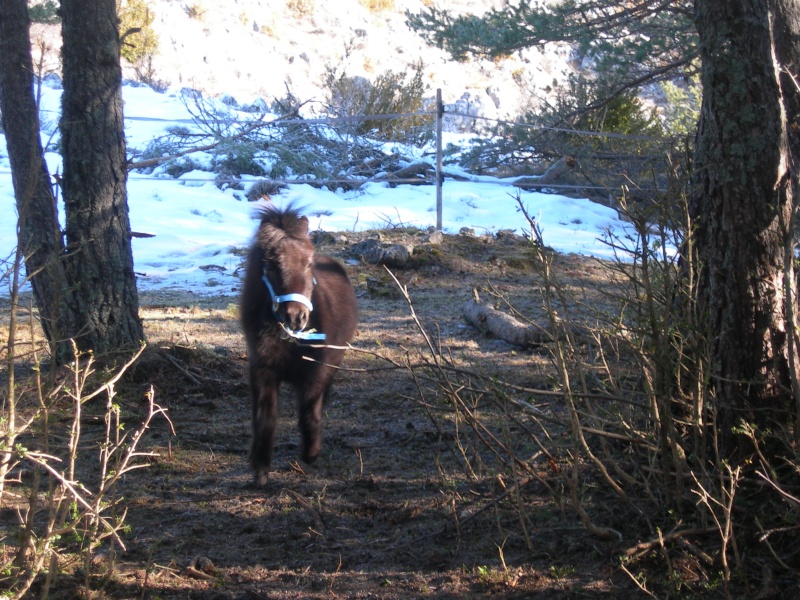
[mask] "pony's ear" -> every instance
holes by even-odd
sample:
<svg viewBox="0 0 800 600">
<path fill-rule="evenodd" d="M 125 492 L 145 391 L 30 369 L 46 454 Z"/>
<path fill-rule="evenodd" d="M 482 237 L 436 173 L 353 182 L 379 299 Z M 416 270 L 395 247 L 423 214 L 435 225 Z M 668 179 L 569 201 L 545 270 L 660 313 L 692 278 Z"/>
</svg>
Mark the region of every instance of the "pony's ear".
<svg viewBox="0 0 800 600">
<path fill-rule="evenodd" d="M 308 236 L 309 225 L 309 221 L 307 217 L 304 216 L 300 217 L 299 222 L 304 230 L 304 234 Z"/>
</svg>

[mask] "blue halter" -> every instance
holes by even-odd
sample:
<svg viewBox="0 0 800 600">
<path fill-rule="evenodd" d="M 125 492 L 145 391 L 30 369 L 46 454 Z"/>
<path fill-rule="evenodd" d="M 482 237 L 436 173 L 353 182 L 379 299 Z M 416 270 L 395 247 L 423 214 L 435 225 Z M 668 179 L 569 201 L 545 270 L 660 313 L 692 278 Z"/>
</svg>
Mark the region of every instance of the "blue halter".
<svg viewBox="0 0 800 600">
<path fill-rule="evenodd" d="M 304 305 L 309 311 L 313 311 L 313 305 L 309 298 L 301 294 L 293 293 L 277 295 L 271 283 L 264 272 L 261 277 L 268 291 L 272 301 L 272 310 L 277 322 L 282 328 L 285 333 L 293 339 L 300 341 L 324 341 L 326 338 L 326 334 L 313 331 L 292 331 L 284 324 L 278 312 L 279 307 L 281 303 L 293 301 Z M 314 278 L 313 282 L 316 286 L 316 281 Z"/>
</svg>

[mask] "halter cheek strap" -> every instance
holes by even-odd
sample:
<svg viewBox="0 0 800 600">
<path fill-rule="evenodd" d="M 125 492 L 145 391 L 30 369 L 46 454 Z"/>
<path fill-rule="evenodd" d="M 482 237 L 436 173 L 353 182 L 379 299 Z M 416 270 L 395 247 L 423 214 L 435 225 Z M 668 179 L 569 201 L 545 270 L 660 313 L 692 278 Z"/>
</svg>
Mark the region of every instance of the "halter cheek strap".
<svg viewBox="0 0 800 600">
<path fill-rule="evenodd" d="M 297 302 L 303 304 L 309 311 L 313 311 L 313 304 L 307 297 L 301 294 L 295 293 L 280 295 L 276 295 L 274 289 L 266 275 L 263 273 L 262 278 L 266 286 L 272 300 L 272 304 L 273 312 L 276 313 L 280 304 L 291 301 Z"/>
<path fill-rule="evenodd" d="M 284 324 L 279 315 L 278 310 L 281 303 L 293 301 L 304 305 L 309 311 L 313 311 L 313 305 L 309 298 L 301 294 L 295 293 L 277 295 L 265 272 L 262 275 L 262 279 L 268 291 L 272 301 L 272 310 L 276 320 L 286 334 L 291 338 L 300 341 L 324 341 L 326 338 L 326 334 L 313 331 L 291 330 Z M 316 279 L 312 279 L 315 286 L 316 284 Z"/>
</svg>

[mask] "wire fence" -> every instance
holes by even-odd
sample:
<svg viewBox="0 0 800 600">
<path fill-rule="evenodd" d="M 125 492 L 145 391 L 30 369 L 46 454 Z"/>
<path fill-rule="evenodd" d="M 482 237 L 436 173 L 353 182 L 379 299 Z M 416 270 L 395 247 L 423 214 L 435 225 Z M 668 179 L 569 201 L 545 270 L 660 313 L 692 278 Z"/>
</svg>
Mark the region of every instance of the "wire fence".
<svg viewBox="0 0 800 600">
<path fill-rule="evenodd" d="M 366 121 L 391 120 L 418 117 L 429 117 L 433 119 L 437 116 L 437 111 L 419 111 L 408 113 L 390 113 L 361 115 L 345 117 L 328 117 L 283 119 L 267 122 L 256 120 L 245 120 L 237 119 L 231 122 L 242 125 L 256 125 L 260 123 L 266 126 L 273 126 L 277 127 L 295 125 L 329 125 L 360 123 Z M 489 117 L 449 109 L 445 107 L 444 114 L 469 120 L 489 122 L 498 125 L 542 131 L 547 131 L 593 137 L 620 139 L 636 141 L 656 141 L 662 139 L 653 136 L 625 134 L 612 132 L 602 132 L 547 126 L 542 125 Z M 125 121 L 160 122 L 192 124 L 196 123 L 196 119 L 172 119 L 148 117 L 125 116 Z"/>
<path fill-rule="evenodd" d="M 591 147 L 592 162 L 603 161 L 607 163 L 623 160 L 622 153 L 610 150 L 603 154 L 603 143 L 615 142 L 625 145 L 647 144 L 660 145 L 665 139 L 652 136 L 623 134 L 614 132 L 591 131 L 549 126 L 471 114 L 443 104 L 441 100 L 441 90 L 437 90 L 436 109 L 413 112 L 306 118 L 297 117 L 289 118 L 280 117 L 270 121 L 260 119 L 229 119 L 210 123 L 212 129 L 235 126 L 242 131 L 296 126 L 330 128 L 357 125 L 365 122 L 407 119 L 429 119 L 435 126 L 436 159 L 429 171 L 410 177 L 393 177 L 389 174 L 367 176 L 315 177 L 304 173 L 295 177 L 278 178 L 259 176 L 218 175 L 206 177 L 180 176 L 181 181 L 195 183 L 210 183 L 239 187 L 261 181 L 267 181 L 276 186 L 283 186 L 307 184 L 317 187 L 343 187 L 355 189 L 371 183 L 429 185 L 437 186 L 437 208 L 441 202 L 441 187 L 448 176 L 455 178 L 455 174 L 444 170 L 442 154 L 444 118 L 457 118 L 473 124 L 480 122 L 492 127 L 536 132 L 569 138 L 573 142 L 550 152 L 555 157 L 572 152 L 580 157 L 581 151 L 574 151 L 577 145 L 573 140 L 590 140 L 584 144 Z M 551 190 L 591 193 L 606 193 L 610 187 L 608 181 L 592 181 L 590 177 L 584 177 L 585 181 L 574 180 L 564 183 L 549 181 L 541 187 Z M 537 189 L 536 175 L 522 175 L 492 179 L 491 183 L 478 175 L 471 176 L 460 171 L 457 177 L 478 185 L 488 183 L 520 188 L 520 180 L 524 180 L 526 189 Z M 198 118 L 174 119 L 144 116 L 126 116 L 125 121 L 132 122 L 166 123 L 177 125 L 198 125 Z M 128 179 L 138 181 L 161 181 L 176 179 L 168 175 L 143 173 L 131 172 Z M 631 178 L 624 168 L 619 168 L 614 185 Z M 161 164 L 178 158 L 178 156 L 167 156 L 153 159 Z M 178 155 L 182 157 L 193 154 L 190 149 Z M 648 192 L 657 191 L 657 186 L 644 189 Z M 9 175 L 10 171 L 0 170 L 0 174 Z M 213 118 L 213 114 L 204 114 L 203 118 Z M 628 156 L 628 161 L 641 159 Z M 130 168 L 138 169 L 135 161 Z"/>
</svg>

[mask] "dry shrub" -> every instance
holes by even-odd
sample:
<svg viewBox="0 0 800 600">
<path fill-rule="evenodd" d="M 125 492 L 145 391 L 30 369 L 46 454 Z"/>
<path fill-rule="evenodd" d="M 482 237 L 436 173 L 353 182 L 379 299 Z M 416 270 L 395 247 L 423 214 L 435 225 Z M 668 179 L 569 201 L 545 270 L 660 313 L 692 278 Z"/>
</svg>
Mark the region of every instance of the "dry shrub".
<svg viewBox="0 0 800 600">
<path fill-rule="evenodd" d="M 610 269 L 607 302 L 588 305 L 558 275 L 537 224 L 518 203 L 531 231 L 531 257 L 540 281 L 533 293 L 540 295 L 544 318 L 526 320 L 495 287 L 488 286 L 495 303 L 540 330 L 546 340 L 537 351 L 548 351 L 554 371 L 547 376 L 548 384 L 527 386 L 510 383 L 474 365 L 462 364 L 416 321 L 427 343 L 424 353 L 404 363 L 417 387 L 419 405 L 427 412 L 456 461 L 447 462 L 437 455 L 444 483 L 452 467 L 494 488 L 494 500 L 477 508 L 461 507 L 457 513 L 459 531 L 488 511 L 497 528 L 497 546 L 523 543 L 534 552 L 537 531 L 548 528 L 539 496 L 547 492 L 558 510 L 572 512 L 591 535 L 615 548 L 619 566 L 644 593 L 666 597 L 708 593 L 733 598 L 756 588 L 788 589 L 796 583 L 800 558 L 793 542 L 800 513 L 797 457 L 791 420 L 764 432 L 743 421 L 736 432 L 751 440 L 752 455 L 740 458 L 719 455 L 713 395 L 709 395 L 707 344 L 696 284 L 700 265 L 692 251 L 684 182 L 676 170 L 669 188 L 661 196 L 642 199 L 642 190 L 623 194 L 623 209 L 636 235 L 607 238 L 620 259 L 605 264 Z M 630 195 L 639 199 L 629 205 L 624 199 Z M 669 248 L 681 248 L 680 260 Z"/>
<path fill-rule="evenodd" d="M 159 40 L 152 27 L 154 19 L 154 14 L 146 0 L 126 0 L 119 5 L 118 13 L 119 19 L 119 31 L 124 37 L 120 52 L 122 58 L 132 64 L 137 65 L 147 58 L 151 58 L 157 53 Z M 134 33 L 128 33 L 135 29 L 139 29 Z"/>
<path fill-rule="evenodd" d="M 390 11 L 395 9 L 395 5 L 394 0 L 360 0 L 360 3 L 367 8 L 370 12 L 377 13 L 385 11 Z"/>
<path fill-rule="evenodd" d="M 432 122 L 432 117 L 421 113 L 424 108 L 424 96 L 426 89 L 423 79 L 423 64 L 419 62 L 409 66 L 409 71 L 400 73 L 388 71 L 380 75 L 373 81 L 357 76 L 350 76 L 333 68 L 328 68 L 325 78 L 325 82 L 328 93 L 327 104 L 329 114 L 335 118 L 356 119 L 351 121 L 353 133 L 357 135 L 368 135 L 387 140 L 407 140 L 417 138 Z"/>
<path fill-rule="evenodd" d="M 202 21 L 204 20 L 207 13 L 207 9 L 202 2 L 192 2 L 184 7 L 185 12 L 190 18 L 195 19 Z"/>
<path fill-rule="evenodd" d="M 287 9 L 297 18 L 306 17 L 315 11 L 315 0 L 287 0 L 286 5 Z"/>
<path fill-rule="evenodd" d="M 156 416 L 166 412 L 155 404 L 151 386 L 145 416 L 137 428 L 126 427 L 114 386 L 145 348 L 140 349 L 125 365 L 96 372 L 93 355 L 79 353 L 73 342 L 74 360 L 63 368 L 51 363 L 48 367 L 40 358 L 47 353 L 31 306 L 26 324 L 20 322 L 19 292 L 21 256 L 19 252 L 1 278 L 10 282 L 10 313 L 5 344 L 0 349 L 0 356 L 6 369 L 0 376 L 5 384 L 0 392 L 0 505 L 8 513 L 0 525 L 0 539 L 3 543 L 0 564 L 0 597 L 18 599 L 33 596 L 47 598 L 57 576 L 67 563 L 78 564 L 83 571 L 82 595 L 91 596 L 98 577 L 110 577 L 114 570 L 117 550 L 124 550 L 125 501 L 116 488 L 125 474 L 145 466 L 151 455 L 138 450 L 144 433 Z"/>
</svg>

